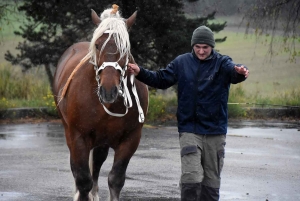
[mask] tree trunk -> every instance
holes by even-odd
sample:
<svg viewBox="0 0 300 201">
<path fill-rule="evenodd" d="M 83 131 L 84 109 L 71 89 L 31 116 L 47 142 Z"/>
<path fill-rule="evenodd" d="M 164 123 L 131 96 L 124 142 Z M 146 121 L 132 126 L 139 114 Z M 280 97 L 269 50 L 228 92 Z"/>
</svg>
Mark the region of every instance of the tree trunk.
<svg viewBox="0 0 300 201">
<path fill-rule="evenodd" d="M 45 68 L 48 78 L 50 85 L 52 93 L 53 91 L 53 76 L 51 71 L 50 64 L 45 64 Z"/>
</svg>

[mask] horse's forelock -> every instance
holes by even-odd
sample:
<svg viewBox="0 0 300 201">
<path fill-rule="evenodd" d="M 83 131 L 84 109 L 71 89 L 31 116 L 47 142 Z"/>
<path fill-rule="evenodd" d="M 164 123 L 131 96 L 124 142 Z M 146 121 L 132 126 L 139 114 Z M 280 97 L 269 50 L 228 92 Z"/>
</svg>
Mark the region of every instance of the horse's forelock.
<svg viewBox="0 0 300 201">
<path fill-rule="evenodd" d="M 121 16 L 119 11 L 118 10 L 115 14 L 111 12 L 114 10 L 110 8 L 111 9 L 107 9 L 102 12 L 100 16 L 100 20 L 102 21 L 107 18 L 113 18 L 111 17 L 118 18 L 122 18 L 122 16 Z"/>
<path fill-rule="evenodd" d="M 92 62 L 96 63 L 96 52 L 95 43 L 98 38 L 102 36 L 105 31 L 110 30 L 109 34 L 110 34 L 107 40 L 104 44 L 105 44 L 106 44 L 109 39 L 113 36 L 118 49 L 120 53 L 120 59 L 126 55 L 130 54 L 130 48 L 129 35 L 127 30 L 125 20 L 122 18 L 118 18 L 114 17 L 112 18 L 107 18 L 102 21 L 94 32 L 93 37 L 90 44 L 88 56 L 91 58 Z M 102 49 L 100 50 L 102 51 L 105 45 L 103 45 Z"/>
</svg>

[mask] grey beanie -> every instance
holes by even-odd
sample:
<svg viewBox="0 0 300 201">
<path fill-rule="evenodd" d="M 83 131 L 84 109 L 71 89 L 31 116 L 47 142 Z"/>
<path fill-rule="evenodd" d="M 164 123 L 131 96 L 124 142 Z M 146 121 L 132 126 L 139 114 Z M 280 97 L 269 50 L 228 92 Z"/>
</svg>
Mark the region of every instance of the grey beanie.
<svg viewBox="0 0 300 201">
<path fill-rule="evenodd" d="M 211 29 L 205 26 L 201 26 L 194 30 L 191 41 L 191 45 L 192 47 L 196 44 L 205 44 L 209 45 L 214 48 L 215 46 L 214 34 L 211 30 Z"/>
</svg>

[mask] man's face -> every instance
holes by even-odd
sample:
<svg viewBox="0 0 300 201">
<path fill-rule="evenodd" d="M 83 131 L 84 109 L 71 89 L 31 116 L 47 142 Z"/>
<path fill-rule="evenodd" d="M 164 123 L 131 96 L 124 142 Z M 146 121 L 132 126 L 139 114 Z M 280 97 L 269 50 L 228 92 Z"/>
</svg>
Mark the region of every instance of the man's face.
<svg viewBox="0 0 300 201">
<path fill-rule="evenodd" d="M 206 44 L 195 44 L 193 47 L 193 49 L 196 55 L 200 60 L 204 60 L 208 57 L 209 57 L 212 51 L 212 47 Z"/>
</svg>

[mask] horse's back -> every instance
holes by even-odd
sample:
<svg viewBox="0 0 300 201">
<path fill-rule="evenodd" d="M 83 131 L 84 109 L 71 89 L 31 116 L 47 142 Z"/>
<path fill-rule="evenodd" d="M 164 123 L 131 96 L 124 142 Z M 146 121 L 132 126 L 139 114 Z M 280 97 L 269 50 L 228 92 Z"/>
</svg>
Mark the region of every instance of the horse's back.
<svg viewBox="0 0 300 201">
<path fill-rule="evenodd" d="M 82 58 L 88 53 L 89 43 L 90 42 L 80 42 L 74 44 L 67 49 L 60 58 L 57 65 L 56 72 L 55 72 L 53 85 L 54 95 L 58 96 L 59 91 L 64 85 L 68 78 L 71 74 L 74 69 L 79 63 Z"/>
</svg>

